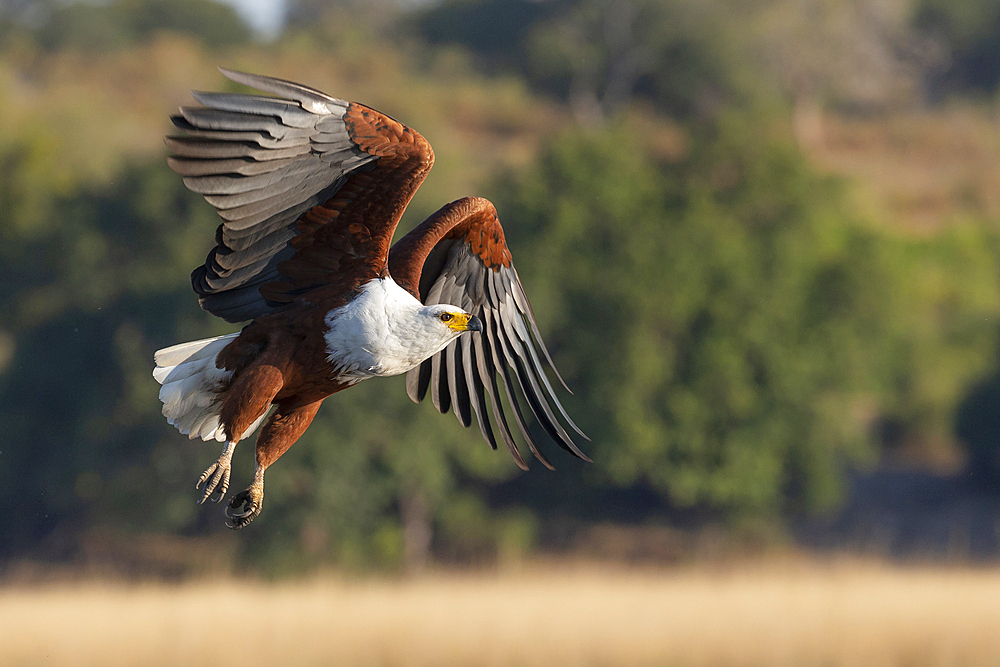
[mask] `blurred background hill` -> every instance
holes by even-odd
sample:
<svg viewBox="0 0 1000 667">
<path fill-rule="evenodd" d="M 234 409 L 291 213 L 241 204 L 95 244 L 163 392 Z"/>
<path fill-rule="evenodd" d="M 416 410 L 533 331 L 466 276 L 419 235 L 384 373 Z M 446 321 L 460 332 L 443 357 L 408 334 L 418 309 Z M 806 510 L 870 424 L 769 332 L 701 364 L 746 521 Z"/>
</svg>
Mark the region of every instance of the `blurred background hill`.
<svg viewBox="0 0 1000 667">
<path fill-rule="evenodd" d="M 0 7 L 0 311 L 0 568 L 9 573 L 55 567 L 163 577 L 222 570 L 285 574 L 323 568 L 417 570 L 429 563 L 506 564 L 542 554 L 659 563 L 776 550 L 831 550 L 907 558 L 994 559 L 1000 554 L 1000 196 L 1000 0 L 398 0 L 219 4 L 205 0 L 6 0 Z M 216 214 L 164 165 L 167 116 L 195 90 L 233 89 L 215 65 L 285 77 L 379 109 L 418 129 L 434 146 L 438 162 L 404 217 L 403 232 L 446 201 L 477 193 L 495 201 L 545 338 L 573 393 L 565 404 L 591 438 L 592 466 L 554 453 L 555 473 L 536 465 L 526 474 L 451 417 L 408 402 L 401 378 L 367 383 L 329 400 L 310 430 L 270 472 L 266 510 L 248 531 L 227 532 L 219 508 L 195 505 L 194 480 L 217 455 L 216 446 L 187 440 L 163 421 L 151 370 L 153 350 L 234 329 L 199 310 L 187 277 L 210 249 Z M 236 452 L 233 488 L 251 475 L 251 446 Z"/>
</svg>

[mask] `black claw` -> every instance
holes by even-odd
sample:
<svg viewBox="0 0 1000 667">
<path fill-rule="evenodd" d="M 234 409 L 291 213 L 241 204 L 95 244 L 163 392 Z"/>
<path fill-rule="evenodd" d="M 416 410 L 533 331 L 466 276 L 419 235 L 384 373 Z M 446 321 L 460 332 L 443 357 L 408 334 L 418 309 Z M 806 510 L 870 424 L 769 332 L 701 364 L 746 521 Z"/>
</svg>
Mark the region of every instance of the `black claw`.
<svg viewBox="0 0 1000 667">
<path fill-rule="evenodd" d="M 225 515 L 232 521 L 226 523 L 227 527 L 234 529 L 239 529 L 247 525 L 260 513 L 261 507 L 261 503 L 250 494 L 249 490 L 244 490 L 233 497 L 226 506 Z M 243 506 L 243 511 L 237 512 L 236 510 Z"/>
<path fill-rule="evenodd" d="M 195 486 L 196 490 L 199 490 L 203 484 L 204 484 L 208 481 L 209 475 L 212 471 L 211 467 L 203 473 L 197 481 Z"/>
<path fill-rule="evenodd" d="M 249 497 L 248 491 L 244 490 L 237 494 L 232 498 L 228 504 L 227 513 L 229 509 L 234 509 L 246 501 Z"/>
</svg>

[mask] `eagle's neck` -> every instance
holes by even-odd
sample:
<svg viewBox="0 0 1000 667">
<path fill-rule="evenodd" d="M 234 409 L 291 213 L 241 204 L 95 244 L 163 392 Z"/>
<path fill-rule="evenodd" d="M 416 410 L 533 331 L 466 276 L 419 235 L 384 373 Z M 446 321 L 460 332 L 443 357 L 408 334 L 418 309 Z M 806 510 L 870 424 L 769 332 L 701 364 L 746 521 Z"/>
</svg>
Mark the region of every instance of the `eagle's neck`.
<svg viewBox="0 0 1000 667">
<path fill-rule="evenodd" d="M 324 334 L 327 357 L 339 379 L 343 381 L 359 381 L 368 377 L 397 375 L 408 371 L 446 346 L 455 337 L 445 327 L 441 327 L 435 318 L 427 316 L 423 305 L 389 277 L 372 280 L 363 286 L 358 296 L 346 305 L 328 312 L 325 318 L 327 329 Z"/>
</svg>

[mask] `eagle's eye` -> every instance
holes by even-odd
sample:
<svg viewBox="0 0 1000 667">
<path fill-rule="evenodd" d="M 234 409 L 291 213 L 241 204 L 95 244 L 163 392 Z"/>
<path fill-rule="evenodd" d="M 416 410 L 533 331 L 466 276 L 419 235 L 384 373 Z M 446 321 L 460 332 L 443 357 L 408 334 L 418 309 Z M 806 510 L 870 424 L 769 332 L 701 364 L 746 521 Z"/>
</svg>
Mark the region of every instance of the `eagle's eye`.
<svg viewBox="0 0 1000 667">
<path fill-rule="evenodd" d="M 452 320 L 454 316 L 450 313 L 445 312 L 440 314 L 439 318 L 442 322 L 446 323 L 451 321 Z"/>
</svg>

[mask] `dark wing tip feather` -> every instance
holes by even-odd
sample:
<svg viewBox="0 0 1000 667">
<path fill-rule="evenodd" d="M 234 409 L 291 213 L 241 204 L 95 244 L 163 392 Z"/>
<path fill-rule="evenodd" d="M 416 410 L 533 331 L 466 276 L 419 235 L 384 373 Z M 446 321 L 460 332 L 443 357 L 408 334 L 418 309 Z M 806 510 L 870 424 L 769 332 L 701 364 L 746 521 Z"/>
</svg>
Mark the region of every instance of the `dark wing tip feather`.
<svg viewBox="0 0 1000 667">
<path fill-rule="evenodd" d="M 571 394 L 573 393 L 566 384 L 554 363 L 540 334 L 531 307 L 515 269 L 511 265 L 508 272 L 502 270 L 500 276 L 503 288 L 512 296 L 516 310 L 520 312 L 520 319 L 515 315 L 511 324 L 516 332 L 512 337 L 520 339 L 529 354 L 531 363 L 525 365 L 533 371 L 533 376 L 540 378 L 548 395 L 571 428 L 587 441 L 592 441 L 574 421 L 569 415 L 556 395 L 544 370 L 536 350 L 540 349 L 549 366 L 565 389 Z M 524 321 L 528 322 L 531 332 L 528 333 L 523 325 Z M 539 396 L 544 399 L 544 394 L 539 391 Z"/>
<path fill-rule="evenodd" d="M 521 393 L 538 422 L 546 432 L 561 448 L 582 459 L 589 460 L 579 449 L 554 415 L 534 374 L 528 365 L 529 361 L 514 331 L 516 314 L 505 317 L 504 310 L 512 311 L 508 304 L 507 308 L 498 309 L 495 318 L 490 318 L 488 311 L 486 319 L 493 319 L 494 339 L 499 342 L 508 367 L 513 369 Z M 490 295 L 495 303 L 503 303 L 503 297 L 499 295 L 500 280 L 497 274 L 493 274 L 488 277 Z M 550 389 L 550 394 L 554 401 L 559 402 Z M 508 394 L 514 388 L 508 386 Z"/>
<path fill-rule="evenodd" d="M 487 351 L 489 347 L 489 341 L 481 332 L 473 333 L 473 345 L 476 355 L 476 365 L 482 384 L 489 396 L 495 423 L 507 447 L 517 466 L 523 470 L 528 471 L 528 466 L 516 446 L 508 425 L 503 407 L 499 399 L 499 391 L 495 369 L 488 366 L 487 359 Z"/>
<path fill-rule="evenodd" d="M 428 385 L 436 408 L 454 407 L 461 423 L 469 424 L 474 411 L 485 439 L 495 448 L 494 425 L 520 468 L 528 468 L 513 439 L 513 433 L 504 411 L 509 407 L 520 434 L 534 456 L 549 469 L 553 467 L 542 452 L 526 421 L 521 402 L 527 405 L 542 431 L 562 448 L 581 460 L 592 462 L 575 444 L 564 423 L 586 440 L 591 440 L 571 419 L 558 398 L 545 368 L 546 364 L 564 388 L 572 394 L 555 365 L 541 335 L 529 302 L 518 279 L 493 205 L 484 199 L 471 197 L 449 203 L 403 238 L 390 254 L 390 270 L 398 282 L 427 304 L 450 303 L 473 313 L 484 322 L 484 331 L 467 336 L 469 343 L 447 348 L 431 359 Z M 407 383 L 412 399 L 416 388 Z M 506 401 L 499 398 L 502 383 Z"/>
<path fill-rule="evenodd" d="M 495 320 L 490 309 L 485 309 L 485 330 L 489 344 L 495 370 L 499 370 L 508 402 L 512 408 L 516 423 L 521 434 L 533 455 L 547 468 L 551 470 L 555 469 L 541 451 L 537 444 L 530 434 L 521 409 L 508 366 L 499 358 L 497 348 L 502 345 L 501 335 L 497 328 L 498 324 Z"/>
<path fill-rule="evenodd" d="M 511 288 L 512 295 L 531 327 L 532 333 L 548 364 L 564 389 L 573 396 L 574 393 L 563 378 L 551 357 L 539 330 L 531 304 L 522 286 L 516 270 L 512 265 L 513 278 Z M 586 437 L 582 432 L 576 429 L 582 436 Z"/>
</svg>

